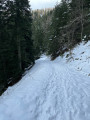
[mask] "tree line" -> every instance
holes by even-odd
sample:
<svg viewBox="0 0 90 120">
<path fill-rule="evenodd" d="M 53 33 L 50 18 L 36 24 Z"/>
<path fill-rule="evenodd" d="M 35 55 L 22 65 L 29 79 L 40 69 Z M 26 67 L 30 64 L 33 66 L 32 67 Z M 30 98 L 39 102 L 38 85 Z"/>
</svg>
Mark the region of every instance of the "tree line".
<svg viewBox="0 0 90 120">
<path fill-rule="evenodd" d="M 46 52 L 44 53 L 51 55 L 51 58 L 54 59 L 58 56 L 63 54 L 63 53 L 68 50 L 72 51 L 71 50 L 75 45 L 83 40 L 89 40 L 90 38 L 90 2 L 89 0 L 71 0 L 73 1 L 66 0 L 62 0 L 61 3 L 56 5 L 54 9 L 49 10 L 48 9 L 46 13 L 45 10 L 41 10 L 42 11 L 44 11 L 44 14 L 41 13 L 40 10 L 34 11 L 33 15 L 36 17 L 33 21 L 33 26 L 35 26 L 35 29 L 33 29 L 33 33 L 35 44 L 33 45 L 35 45 L 37 50 L 39 54 L 42 54 L 42 49 L 44 48 L 47 48 L 43 50 Z M 42 48 L 41 50 L 38 50 L 37 47 Z M 37 35 L 38 31 L 40 35 L 38 37 Z M 37 44 L 42 44 L 40 45 L 38 46 L 39 45 Z M 37 13 L 37 16 L 35 16 L 36 15 Z M 39 41 L 40 39 L 40 43 Z M 43 46 L 45 47 L 41 47 Z M 42 46 L 40 47 L 39 46 Z"/>
<path fill-rule="evenodd" d="M 27 0 L 0 0 L 0 90 L 1 92 L 6 89 L 9 85 L 12 85 L 18 81 L 25 70 L 27 68 L 33 65 L 34 63 L 34 59 L 33 44 L 33 40 L 31 39 L 32 31 L 31 29 L 32 21 L 31 9 L 30 8 L 29 1 Z"/>
</svg>

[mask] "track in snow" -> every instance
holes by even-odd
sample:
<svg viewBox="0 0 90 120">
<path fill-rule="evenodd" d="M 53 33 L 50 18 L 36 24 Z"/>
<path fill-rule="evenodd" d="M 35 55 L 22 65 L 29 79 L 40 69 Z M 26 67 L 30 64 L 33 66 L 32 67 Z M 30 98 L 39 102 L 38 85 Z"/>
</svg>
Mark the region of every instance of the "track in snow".
<svg viewBox="0 0 90 120">
<path fill-rule="evenodd" d="M 0 120 L 90 120 L 90 82 L 89 77 L 87 77 L 71 69 L 70 69 L 68 65 L 63 65 L 59 63 L 54 61 L 52 63 L 49 59 L 45 58 L 42 58 L 36 62 L 36 64 L 18 84 L 11 88 L 7 90 L 3 96 L 1 96 L 0 101 Z"/>
</svg>

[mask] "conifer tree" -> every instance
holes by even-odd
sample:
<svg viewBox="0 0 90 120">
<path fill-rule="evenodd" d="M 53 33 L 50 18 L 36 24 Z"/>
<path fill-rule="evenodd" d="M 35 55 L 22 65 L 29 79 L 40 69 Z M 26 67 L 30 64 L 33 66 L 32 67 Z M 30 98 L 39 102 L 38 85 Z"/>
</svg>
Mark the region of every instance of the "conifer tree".
<svg viewBox="0 0 90 120">
<path fill-rule="evenodd" d="M 68 5 L 66 2 L 67 1 L 62 1 L 62 3 L 57 5 L 56 5 L 53 15 L 51 27 L 51 32 L 49 48 L 51 48 L 49 50 L 49 54 L 52 54 L 52 59 L 62 53 L 63 45 L 65 43 L 65 39 L 63 37 L 63 32 L 62 34 L 63 31 L 62 30 L 63 26 L 67 25 L 69 18 L 69 12 L 68 14 L 69 10 Z"/>
<path fill-rule="evenodd" d="M 20 77 L 26 68 L 32 65 L 33 65 L 34 61 L 33 42 L 32 39 L 31 40 L 32 32 L 31 28 L 32 22 L 31 10 L 30 8 L 29 1 L 27 0 L 13 0 L 15 1 L 7 0 L 4 0 L 0 1 L 0 21 L 1 19 L 0 26 L 0 85 L 6 87 L 9 85 L 13 84 L 20 79 Z"/>
</svg>

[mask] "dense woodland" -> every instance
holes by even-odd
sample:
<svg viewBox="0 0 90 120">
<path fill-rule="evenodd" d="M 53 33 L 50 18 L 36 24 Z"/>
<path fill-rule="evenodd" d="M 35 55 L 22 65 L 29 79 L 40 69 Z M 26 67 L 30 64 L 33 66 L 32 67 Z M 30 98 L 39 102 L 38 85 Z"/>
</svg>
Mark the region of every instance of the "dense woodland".
<svg viewBox="0 0 90 120">
<path fill-rule="evenodd" d="M 0 0 L 0 85 L 1 91 L 8 87 L 10 85 L 12 85 L 18 81 L 25 70 L 27 68 L 34 64 L 34 60 L 33 43 L 32 38 L 31 40 L 32 30 L 31 32 L 32 19 L 30 6 L 28 0 L 12 0 L 14 1 L 8 0 Z"/>
<path fill-rule="evenodd" d="M 66 51 L 71 51 L 74 46 L 83 40 L 87 41 L 90 40 L 90 0 L 71 0 L 73 1 L 66 0 L 62 0 L 61 3 L 56 5 L 55 8 L 51 9 L 36 10 L 32 11 L 30 8 L 29 1 L 27 0 L 0 0 L 0 93 L 5 90 L 8 86 L 15 84 L 21 77 L 27 68 L 29 69 L 34 63 L 35 59 L 39 58 L 41 54 L 46 53 L 44 54 L 51 55 L 52 60 L 56 58 L 57 56 L 62 55 Z"/>
<path fill-rule="evenodd" d="M 54 59 L 58 56 L 63 54 L 63 53 L 68 50 L 72 51 L 71 50 L 75 45 L 83 40 L 90 40 L 90 0 L 74 0 L 70 1 L 66 0 L 62 0 L 62 2 L 61 3 L 56 5 L 54 9 L 50 9 L 33 11 L 33 25 L 32 34 L 34 42 L 34 48 L 36 52 L 36 56 L 37 54 L 38 56 L 44 52 L 47 54 L 51 55 L 51 58 Z"/>
</svg>

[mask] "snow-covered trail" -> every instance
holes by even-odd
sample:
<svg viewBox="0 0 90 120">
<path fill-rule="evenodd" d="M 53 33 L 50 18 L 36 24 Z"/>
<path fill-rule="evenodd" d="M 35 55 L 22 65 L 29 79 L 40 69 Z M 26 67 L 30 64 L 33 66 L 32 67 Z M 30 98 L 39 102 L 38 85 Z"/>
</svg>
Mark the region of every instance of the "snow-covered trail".
<svg viewBox="0 0 90 120">
<path fill-rule="evenodd" d="M 51 61 L 46 57 L 44 55 L 44 57 L 38 60 L 33 68 L 27 73 L 25 77 L 23 77 L 21 81 L 17 84 L 11 88 L 8 89 L 0 98 L 0 120 L 90 120 L 90 77 L 88 77 L 72 69 L 68 65 L 55 61 Z"/>
</svg>

